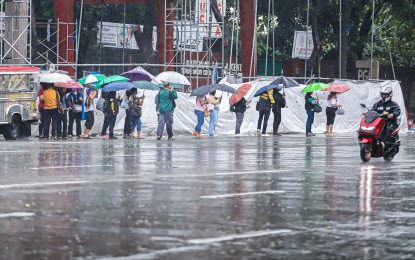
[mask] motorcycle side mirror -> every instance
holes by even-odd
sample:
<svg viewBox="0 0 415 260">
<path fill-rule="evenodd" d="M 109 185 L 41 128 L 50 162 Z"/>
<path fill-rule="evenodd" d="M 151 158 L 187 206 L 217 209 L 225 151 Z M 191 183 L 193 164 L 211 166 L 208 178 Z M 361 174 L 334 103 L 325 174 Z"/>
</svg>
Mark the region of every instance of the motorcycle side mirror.
<svg viewBox="0 0 415 260">
<path fill-rule="evenodd" d="M 360 106 L 364 108 L 368 108 L 367 107 L 365 104 L 361 103 Z"/>
</svg>

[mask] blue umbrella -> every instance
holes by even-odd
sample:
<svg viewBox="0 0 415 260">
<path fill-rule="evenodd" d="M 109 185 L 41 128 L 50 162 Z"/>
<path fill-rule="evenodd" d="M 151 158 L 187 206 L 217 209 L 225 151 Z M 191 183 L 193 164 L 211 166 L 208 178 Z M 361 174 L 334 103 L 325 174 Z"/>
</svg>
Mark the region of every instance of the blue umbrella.
<svg viewBox="0 0 415 260">
<path fill-rule="evenodd" d="M 255 93 L 254 97 L 258 96 L 267 91 L 271 89 L 276 89 L 280 90 L 282 88 L 278 85 L 276 85 L 270 84 L 272 85 L 268 85 L 264 87 L 263 87 L 260 89 Z"/>
<path fill-rule="evenodd" d="M 127 90 L 135 87 L 134 86 L 132 83 L 128 82 L 113 82 L 108 84 L 107 84 L 103 87 L 102 91 L 105 92 L 118 91 L 123 90 Z"/>
<path fill-rule="evenodd" d="M 190 96 L 194 96 L 205 95 L 211 92 L 218 90 L 225 92 L 230 92 L 228 93 L 236 94 L 237 92 L 237 90 L 231 87 L 224 84 L 214 84 L 210 85 L 207 85 L 197 88 L 191 92 Z"/>
</svg>

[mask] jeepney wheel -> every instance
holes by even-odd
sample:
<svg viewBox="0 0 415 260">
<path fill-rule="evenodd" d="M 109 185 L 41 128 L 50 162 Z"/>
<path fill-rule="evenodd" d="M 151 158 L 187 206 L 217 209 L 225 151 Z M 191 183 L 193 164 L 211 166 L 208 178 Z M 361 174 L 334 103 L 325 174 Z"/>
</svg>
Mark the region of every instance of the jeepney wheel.
<svg viewBox="0 0 415 260">
<path fill-rule="evenodd" d="M 15 115 L 12 118 L 11 123 L 7 126 L 6 130 L 3 135 L 6 140 L 15 140 L 20 136 L 21 132 L 21 121 L 19 116 Z"/>
</svg>

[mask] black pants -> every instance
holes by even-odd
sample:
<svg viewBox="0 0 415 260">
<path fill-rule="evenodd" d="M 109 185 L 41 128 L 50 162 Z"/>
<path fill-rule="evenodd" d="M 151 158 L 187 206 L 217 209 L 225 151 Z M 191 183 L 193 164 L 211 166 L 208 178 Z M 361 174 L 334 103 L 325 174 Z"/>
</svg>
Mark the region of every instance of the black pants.
<svg viewBox="0 0 415 260">
<path fill-rule="evenodd" d="M 259 117 L 257 127 L 257 129 L 261 129 L 262 120 L 264 120 L 262 130 L 262 134 L 266 134 L 266 130 L 268 121 L 270 115 L 270 111 L 259 110 Z"/>
<path fill-rule="evenodd" d="M 76 113 L 72 111 L 69 111 L 69 117 L 68 134 L 69 136 L 73 136 L 73 126 L 75 120 L 76 122 L 76 136 L 80 136 L 82 132 L 81 125 L 82 113 Z"/>
<path fill-rule="evenodd" d="M 86 120 L 85 125 L 84 125 L 86 129 L 91 130 L 94 124 L 94 111 L 89 111 L 87 112 L 86 113 Z"/>
<path fill-rule="evenodd" d="M 43 137 L 45 138 L 49 138 L 49 130 L 51 122 L 52 122 L 52 137 L 56 137 L 56 133 L 58 116 L 58 109 L 56 108 L 54 109 L 44 109 L 44 124 Z"/>
<path fill-rule="evenodd" d="M 39 128 L 39 137 L 42 137 L 43 136 L 44 126 L 44 110 L 43 108 L 39 108 L 40 119 Z"/>
<path fill-rule="evenodd" d="M 277 134 L 278 132 L 279 126 L 281 122 L 281 108 L 277 107 L 279 108 L 273 108 L 272 111 L 274 115 L 273 130 L 273 134 Z"/>
<path fill-rule="evenodd" d="M 335 118 L 336 114 L 336 109 L 331 107 L 327 107 L 326 110 L 327 121 L 326 125 L 333 125 L 334 123 Z"/>
<path fill-rule="evenodd" d="M 114 129 L 116 121 L 117 115 L 107 115 L 106 113 L 103 126 L 101 133 L 101 136 L 106 135 L 107 130 L 109 127 L 109 136 L 114 136 Z"/>
<path fill-rule="evenodd" d="M 57 131 L 57 137 L 61 137 L 65 138 L 67 137 L 68 121 L 68 111 L 66 110 L 65 109 L 64 113 L 60 113 L 58 114 Z"/>
<path fill-rule="evenodd" d="M 128 109 L 126 109 L 125 113 L 126 113 L 124 125 L 124 135 L 130 135 L 131 133 L 131 118 L 130 113 Z"/>
</svg>

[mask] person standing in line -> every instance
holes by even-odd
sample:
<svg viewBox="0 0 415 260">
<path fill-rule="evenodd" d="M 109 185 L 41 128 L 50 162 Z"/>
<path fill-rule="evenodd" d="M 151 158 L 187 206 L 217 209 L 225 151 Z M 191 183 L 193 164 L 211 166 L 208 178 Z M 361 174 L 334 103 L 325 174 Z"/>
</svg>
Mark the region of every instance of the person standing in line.
<svg viewBox="0 0 415 260">
<path fill-rule="evenodd" d="M 57 139 L 62 139 L 66 140 L 67 139 L 68 121 L 68 100 L 66 92 L 66 88 L 61 88 L 60 87 L 59 92 L 61 108 L 59 110 L 57 126 Z"/>
<path fill-rule="evenodd" d="M 273 89 L 271 89 L 266 91 L 260 95 L 259 104 L 259 117 L 257 127 L 257 136 L 265 135 L 266 133 L 267 125 L 271 110 L 271 108 L 274 104 L 275 102 L 273 96 Z M 261 129 L 262 119 L 263 121 L 262 131 L 261 133 Z"/>
<path fill-rule="evenodd" d="M 104 112 L 105 116 L 104 123 L 101 133 L 101 137 L 104 139 L 119 139 L 115 136 L 114 132 L 114 129 L 118 112 L 119 112 L 119 107 L 118 102 L 119 102 L 116 95 L 116 91 L 110 91 L 106 96 L 105 102 L 104 105 Z M 109 136 L 106 135 L 107 130 L 109 127 Z"/>
<path fill-rule="evenodd" d="M 141 131 L 142 123 L 141 119 L 142 113 L 142 108 L 145 96 L 139 97 L 137 95 L 137 89 L 133 87 L 130 91 L 130 95 L 128 103 L 128 108 L 130 116 L 130 126 L 131 134 L 128 138 L 135 138 L 134 135 L 134 131 L 136 128 L 137 132 L 137 139 L 144 139 L 141 135 Z"/>
<path fill-rule="evenodd" d="M 49 139 L 49 135 L 50 125 L 52 121 L 52 130 L 51 134 L 52 140 L 56 139 L 56 133 L 58 117 L 59 101 L 59 96 L 58 92 L 54 88 L 53 83 L 44 83 L 44 89 L 43 94 L 40 98 L 44 103 L 44 120 L 43 139 Z"/>
<path fill-rule="evenodd" d="M 236 116 L 236 122 L 235 131 L 235 135 L 240 135 L 240 129 L 243 121 L 244 115 L 244 114 L 246 111 L 248 103 L 244 97 L 242 97 L 242 99 L 232 106 L 230 107 L 230 111 L 233 112 L 235 112 Z"/>
<path fill-rule="evenodd" d="M 216 93 L 216 91 L 214 91 L 209 94 L 208 101 L 210 109 L 209 108 L 210 113 L 210 117 L 209 128 L 208 133 L 209 137 L 217 137 L 216 128 L 218 120 L 219 110 L 219 106 L 222 100 L 222 97 L 217 98 L 215 95 Z"/>
<path fill-rule="evenodd" d="M 69 114 L 68 134 L 68 138 L 71 139 L 73 138 L 73 125 L 75 120 L 76 122 L 76 133 L 77 139 L 81 139 L 82 129 L 81 125 L 82 113 L 82 105 L 83 97 L 79 90 L 75 88 L 73 88 L 71 93 L 68 94 Z"/>
<path fill-rule="evenodd" d="M 94 124 L 95 103 L 94 99 L 96 98 L 97 92 L 93 87 L 91 84 L 87 84 L 86 97 L 85 102 L 85 106 L 84 110 L 86 114 L 86 121 L 84 127 L 84 131 L 83 138 L 86 139 L 91 139 L 90 135 L 90 131 L 92 128 Z"/>
<path fill-rule="evenodd" d="M 314 99 L 312 96 L 312 92 L 307 92 L 305 96 L 305 109 L 307 114 L 306 129 L 306 136 L 308 137 L 315 136 L 315 134 L 311 131 L 313 122 L 314 122 L 314 114 L 315 116 L 314 108 L 317 103 L 318 103 L 318 99 Z"/>
<path fill-rule="evenodd" d="M 281 111 L 286 105 L 285 93 L 281 94 L 280 91 L 281 88 L 275 88 L 277 89 L 273 89 L 273 98 L 275 102 L 272 107 L 272 111 L 274 115 L 273 128 L 273 136 L 280 136 L 282 135 L 278 133 L 279 126 L 281 122 Z"/>
<path fill-rule="evenodd" d="M 205 95 L 198 95 L 195 102 L 194 113 L 196 114 L 197 118 L 197 123 L 193 132 L 192 135 L 199 139 L 204 137 L 201 133 L 201 129 L 204 123 L 204 112 L 206 108 L 208 105 L 208 101 Z"/>
<path fill-rule="evenodd" d="M 170 84 L 169 82 L 164 82 L 164 88 L 158 93 L 159 105 L 158 127 L 157 130 L 157 140 L 161 140 L 164 131 L 164 127 L 166 126 L 168 138 L 168 140 L 175 140 L 173 133 L 173 113 L 174 109 L 173 102 L 178 97 L 177 93 Z"/>
<path fill-rule="evenodd" d="M 40 117 L 40 122 L 38 128 L 39 126 L 39 139 L 43 139 L 44 120 L 44 101 L 39 97 L 43 96 L 43 93 L 44 89 L 42 85 L 41 84 L 39 90 L 38 94 L 39 100 L 38 109 Z"/>
<path fill-rule="evenodd" d="M 130 128 L 131 128 L 131 118 L 129 106 L 129 102 L 131 95 L 131 90 L 126 90 L 124 95 L 122 99 L 120 107 L 124 109 L 125 109 L 125 118 L 123 131 L 123 138 L 130 138 L 130 135 L 132 131 Z"/>
<path fill-rule="evenodd" d="M 334 136 L 333 131 L 333 127 L 336 114 L 336 110 L 341 106 L 338 104 L 337 103 L 337 93 L 335 92 L 330 92 L 329 96 L 328 94 L 327 103 L 326 114 L 327 118 L 326 129 L 326 136 L 328 137 L 332 137 Z"/>
</svg>

